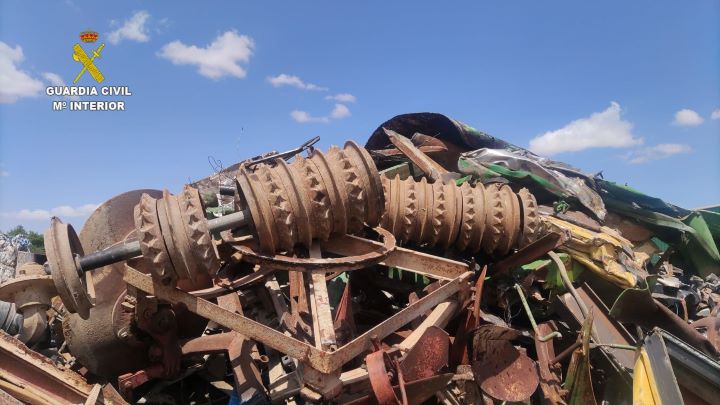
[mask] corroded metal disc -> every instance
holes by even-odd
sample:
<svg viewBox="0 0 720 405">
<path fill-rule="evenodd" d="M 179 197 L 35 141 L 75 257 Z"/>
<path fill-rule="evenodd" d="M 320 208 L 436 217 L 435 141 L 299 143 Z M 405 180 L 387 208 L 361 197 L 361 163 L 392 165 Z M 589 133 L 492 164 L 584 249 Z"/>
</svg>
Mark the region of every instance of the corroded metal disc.
<svg viewBox="0 0 720 405">
<path fill-rule="evenodd" d="M 520 204 L 522 216 L 522 230 L 519 242 L 519 247 L 523 247 L 535 241 L 538 236 L 540 225 L 540 218 L 538 212 L 538 208 L 536 200 L 533 194 L 529 192 L 526 188 L 522 188 L 517 194 Z"/>
<path fill-rule="evenodd" d="M 152 269 L 153 275 L 166 284 L 172 283 L 177 277 L 170 258 L 171 254 L 163 239 L 162 226 L 161 222 L 165 222 L 168 220 L 159 214 L 157 200 L 151 197 L 147 194 L 143 194 L 140 202 L 135 209 L 135 219 L 137 234 L 144 260 L 149 262 Z"/>
<path fill-rule="evenodd" d="M 84 256 L 83 248 L 72 226 L 65 224 L 57 217 L 52 217 L 51 225 L 44 235 L 46 251 L 53 281 L 60 297 L 67 310 L 72 313 L 78 313 L 84 320 L 89 317 L 90 309 L 94 304 L 94 299 L 87 287 L 85 275 L 79 272 L 79 267 L 76 261 L 76 256 Z"/>
</svg>

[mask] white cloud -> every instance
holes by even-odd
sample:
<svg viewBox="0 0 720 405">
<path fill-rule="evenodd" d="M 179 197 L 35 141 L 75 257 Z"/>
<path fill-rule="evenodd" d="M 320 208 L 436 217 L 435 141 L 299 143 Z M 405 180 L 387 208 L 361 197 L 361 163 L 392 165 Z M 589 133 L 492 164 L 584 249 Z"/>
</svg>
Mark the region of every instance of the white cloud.
<svg viewBox="0 0 720 405">
<path fill-rule="evenodd" d="M 331 118 L 336 119 L 342 119 L 350 116 L 351 115 L 350 111 L 347 106 L 346 106 L 342 104 L 335 104 L 335 106 L 330 115 Z"/>
<path fill-rule="evenodd" d="M 86 204 L 78 207 L 64 206 L 60 206 L 52 208 L 48 210 L 44 209 L 23 209 L 19 211 L 9 212 L 4 212 L 1 214 L 3 217 L 21 220 L 47 220 L 54 216 L 57 216 L 62 218 L 79 217 L 85 217 L 90 215 L 100 204 Z"/>
<path fill-rule="evenodd" d="M 711 114 L 711 118 L 712 120 L 716 120 L 720 119 L 720 109 L 715 109 Z"/>
<path fill-rule="evenodd" d="M 327 91 L 328 88 L 305 82 L 297 76 L 284 74 L 281 74 L 277 76 L 269 76 L 267 79 L 274 87 L 289 86 L 304 90 L 319 91 Z"/>
<path fill-rule="evenodd" d="M 9 177 L 10 175 L 10 173 L 9 172 L 4 170 L 0 170 L 0 177 Z"/>
<path fill-rule="evenodd" d="M 690 153 L 692 150 L 690 146 L 683 144 L 659 144 L 657 145 L 641 148 L 635 151 L 630 152 L 626 157 L 629 162 L 635 164 L 647 163 L 648 161 L 663 159 L 677 154 L 686 153 Z"/>
<path fill-rule="evenodd" d="M 340 94 L 326 96 L 325 99 L 328 100 L 332 100 L 336 101 L 341 102 L 351 103 L 356 101 L 356 97 L 353 95 L 349 93 L 338 93 Z"/>
<path fill-rule="evenodd" d="M 325 116 L 321 117 L 313 117 L 308 113 L 304 111 L 296 110 L 292 110 L 290 115 L 296 122 L 303 123 L 329 123 L 329 118 Z"/>
<path fill-rule="evenodd" d="M 296 122 L 303 123 L 328 123 L 332 120 L 337 120 L 349 117 L 351 113 L 347 106 L 340 104 L 335 104 L 335 106 L 328 116 L 315 117 L 304 111 L 299 110 L 295 110 L 291 111 L 290 115 Z"/>
<path fill-rule="evenodd" d="M 62 78 L 57 74 L 50 72 L 46 72 L 42 74 L 42 75 L 48 83 L 52 86 L 66 86 L 66 84 Z M 79 96 L 68 96 L 64 98 L 66 98 L 69 100 L 76 101 L 80 100 Z"/>
<path fill-rule="evenodd" d="M 13 103 L 22 97 L 26 97 L 37 96 L 44 88 L 43 83 L 39 80 L 32 77 L 27 73 L 19 69 L 18 65 L 24 60 L 24 55 L 22 49 L 19 45 L 13 48 L 0 40 L 0 103 Z"/>
<path fill-rule="evenodd" d="M 642 139 L 636 137 L 632 132 L 633 123 L 622 119 L 621 114 L 622 110 L 619 104 L 612 101 L 610 105 L 605 111 L 593 113 L 589 117 L 578 119 L 557 130 L 547 132 L 532 139 L 529 145 L 530 150 L 538 154 L 551 155 L 563 152 L 572 152 L 592 148 L 606 147 L 621 148 L 642 144 Z"/>
<path fill-rule="evenodd" d="M 254 43 L 250 36 L 240 35 L 235 31 L 227 31 L 219 36 L 210 44 L 202 48 L 192 45 L 186 45 L 179 41 L 174 41 L 163 46 L 157 56 L 170 60 L 175 65 L 194 65 L 198 67 L 198 71 L 201 75 L 216 80 L 226 76 L 241 78 L 246 77 L 246 71 L 239 63 L 247 64 L 253 53 Z"/>
<path fill-rule="evenodd" d="M 694 127 L 702 124 L 704 120 L 698 113 L 693 110 L 687 109 L 683 109 L 676 112 L 673 124 L 680 126 Z"/>
<path fill-rule="evenodd" d="M 146 24 L 151 15 L 146 11 L 138 11 L 128 19 L 117 29 L 107 34 L 108 36 L 108 41 L 113 44 L 117 44 L 126 39 L 129 40 L 139 42 L 146 42 L 150 39 L 146 25 Z"/>
</svg>

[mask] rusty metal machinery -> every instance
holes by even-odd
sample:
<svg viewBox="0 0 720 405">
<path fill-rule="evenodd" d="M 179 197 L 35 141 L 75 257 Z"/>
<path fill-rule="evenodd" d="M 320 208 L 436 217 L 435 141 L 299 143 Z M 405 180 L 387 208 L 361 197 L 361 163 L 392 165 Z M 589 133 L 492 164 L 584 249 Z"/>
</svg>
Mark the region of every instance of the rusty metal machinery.
<svg viewBox="0 0 720 405">
<path fill-rule="evenodd" d="M 536 241 L 539 226 L 534 197 L 525 190 L 515 193 L 506 185 L 476 185 L 381 178 L 368 151 L 349 141 L 343 148 L 332 147 L 325 153 L 314 150 L 306 156 L 297 155 L 289 164 L 282 158 L 242 164 L 236 175 L 236 213 L 207 221 L 199 190 L 186 186 L 181 193 L 137 192 L 120 199 L 126 203 L 112 215 L 89 220 L 92 235 L 102 235 L 102 220 L 122 216 L 121 226 L 109 226 L 107 243 L 80 242 L 72 227 L 54 218 L 46 235 L 48 262 L 56 289 L 70 314 L 64 336 L 75 356 L 96 375 L 119 376 L 123 393 L 151 378 L 170 378 L 179 372 L 181 357 L 191 350 L 180 347 L 179 338 L 195 338 L 199 342 L 210 342 L 187 316 L 212 321 L 227 333 L 236 333 L 297 360 L 298 389 L 309 400 L 337 398 L 341 387 L 353 385 L 356 377 L 343 377 L 343 371 L 370 348 L 370 337 L 382 339 L 442 303 L 421 329 L 407 337 L 403 347 L 411 348 L 429 328 L 440 325 L 468 298 L 470 281 L 476 274 L 467 264 L 396 247 L 396 241 L 429 247 L 454 247 L 460 252 L 502 255 Z M 436 290 L 362 333 L 338 339 L 333 323 L 346 321 L 332 318 L 325 274 L 363 269 L 375 264 L 395 266 L 440 280 Z M 300 271 L 289 278 L 290 289 L 300 296 L 306 296 L 310 305 L 298 303 L 276 313 L 284 333 L 244 315 L 236 294 L 221 285 L 242 286 L 244 277 L 257 282 L 264 279 L 272 294 L 282 294 L 273 273 L 284 270 Z M 351 371 L 374 386 L 391 387 L 382 374 L 359 369 Z M 225 271 L 234 264 L 256 265 L 254 272 L 237 279 L 227 278 Z M 447 356 L 442 354 L 426 378 L 436 378 Z M 235 370 L 238 381 L 252 381 L 250 370 Z M 301 314 L 308 311 L 318 318 L 312 325 L 304 323 Z M 423 379 L 404 370 L 410 382 L 422 387 Z M 365 239 L 381 221 L 375 232 L 383 242 Z M 120 281 L 108 290 L 102 279 Z M 404 357 L 400 367 L 407 368 L 413 362 Z M 232 229 L 217 240 L 212 234 Z M 449 345 L 446 333 L 440 340 Z M 95 252 L 84 256 L 84 249 Z"/>
<path fill-rule="evenodd" d="M 537 239 L 539 231 L 540 221 L 534 196 L 525 189 L 515 193 L 508 185 L 492 184 L 485 186 L 478 184 L 472 186 L 466 182 L 459 186 L 452 182 L 440 182 L 428 183 L 424 177 L 419 182 L 410 177 L 403 180 L 397 177 L 391 179 L 383 176 L 382 182 L 385 198 L 385 210 L 382 220 L 382 226 L 392 232 L 400 243 L 446 248 L 452 246 L 458 250 L 473 253 L 483 251 L 488 254 L 505 255 L 512 249 L 524 247 Z"/>
<path fill-rule="evenodd" d="M 383 207 L 383 195 L 378 173 L 374 163 L 365 149 L 352 142 L 347 142 L 343 149 L 331 147 L 326 155 L 315 149 L 306 159 L 299 155 L 290 165 L 278 158 L 274 165 L 262 164 L 242 167 L 237 177 L 241 210 L 248 210 L 252 219 L 252 228 L 262 251 L 268 253 L 291 250 L 298 244 L 309 248 L 313 240 L 325 241 L 332 235 L 360 232 L 366 223 L 370 228 L 378 224 Z"/>
<path fill-rule="evenodd" d="M 165 191 L 161 199 L 144 194 L 134 210 L 136 238 L 85 256 L 73 227 L 54 218 L 45 236 L 48 247 L 48 260 L 55 285 L 68 311 L 87 319 L 94 300 L 93 292 L 82 273 L 115 263 L 140 256 L 156 279 L 169 286 L 180 280 L 196 280 L 200 274 L 214 274 L 220 266 L 211 233 L 247 227 L 255 237 L 260 251 L 268 254 L 291 250 L 297 245 L 309 247 L 313 240 L 323 241 L 333 236 L 359 232 L 365 225 L 374 226 L 379 222 L 384 203 L 382 190 L 377 170 L 367 151 L 353 142 L 347 142 L 343 149 L 333 147 L 325 154 L 314 149 L 307 158 L 298 155 L 290 165 L 280 158 L 267 163 L 243 165 L 237 177 L 239 211 L 220 218 L 206 221 L 204 208 L 198 190 L 186 186 L 181 194 L 173 195 Z"/>
</svg>

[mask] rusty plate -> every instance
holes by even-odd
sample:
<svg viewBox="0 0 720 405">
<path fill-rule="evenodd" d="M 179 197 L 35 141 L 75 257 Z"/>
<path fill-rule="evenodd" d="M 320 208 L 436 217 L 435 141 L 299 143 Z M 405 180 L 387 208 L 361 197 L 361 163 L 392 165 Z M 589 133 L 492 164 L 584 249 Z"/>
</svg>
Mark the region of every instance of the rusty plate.
<svg viewBox="0 0 720 405">
<path fill-rule="evenodd" d="M 484 325 L 478 328 L 473 340 L 473 357 L 472 368 L 476 382 L 484 392 L 497 400 L 515 402 L 525 401 L 534 393 L 538 386 L 539 378 L 535 362 L 511 344 L 509 340 L 519 336 L 519 332 L 512 329 L 494 325 Z"/>
<path fill-rule="evenodd" d="M 443 368 L 447 367 L 449 358 L 450 342 L 448 334 L 440 328 L 435 326 L 430 326 L 413 347 L 405 356 L 400 365 L 405 381 L 409 382 L 434 376 L 438 374 Z"/>
</svg>

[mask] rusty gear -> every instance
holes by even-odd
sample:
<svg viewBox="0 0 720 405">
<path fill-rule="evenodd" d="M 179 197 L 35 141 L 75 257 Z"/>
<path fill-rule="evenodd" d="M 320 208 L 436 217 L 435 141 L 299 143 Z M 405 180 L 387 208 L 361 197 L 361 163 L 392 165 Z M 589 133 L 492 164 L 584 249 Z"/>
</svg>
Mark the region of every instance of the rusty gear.
<svg viewBox="0 0 720 405">
<path fill-rule="evenodd" d="M 527 221 L 529 228 L 536 229 L 538 220 L 536 211 L 532 208 L 527 210 L 529 217 L 526 221 L 522 216 L 520 198 L 507 185 L 490 185 L 486 187 L 480 184 L 472 186 L 468 182 L 458 186 L 451 182 L 437 182 L 430 184 L 423 178 L 419 181 L 409 178 L 402 180 L 397 176 L 392 179 L 382 177 L 382 185 L 385 195 L 385 211 L 381 223 L 383 227 L 393 233 L 400 243 L 444 247 L 453 246 L 460 251 L 477 252 L 482 248 L 487 254 L 504 255 L 517 246 L 523 234 L 521 228 Z M 534 197 L 528 192 L 523 197 L 529 206 L 534 206 Z M 528 232 L 528 238 L 534 232 Z"/>
<path fill-rule="evenodd" d="M 135 208 L 135 221 L 138 237 L 143 258 L 152 264 L 153 275 L 167 284 L 171 283 L 176 277 L 162 233 L 158 216 L 157 204 L 157 200 L 144 193 L 140 202 Z"/>
<path fill-rule="evenodd" d="M 533 242 L 537 239 L 539 230 L 541 224 L 538 209 L 537 202 L 533 194 L 529 192 L 525 187 L 517 193 L 520 205 L 522 217 L 522 224 L 523 224 L 519 242 L 519 247 L 523 247 Z"/>
<path fill-rule="evenodd" d="M 205 208 L 203 204 L 198 190 L 189 186 L 185 186 L 181 195 L 178 195 L 178 202 L 185 230 L 189 239 L 192 253 L 197 264 L 210 274 L 216 273 L 219 268 L 217 253 L 213 240 L 208 228 L 205 216 Z"/>
<path fill-rule="evenodd" d="M 366 151 L 349 141 L 342 150 L 333 146 L 326 155 L 316 149 L 306 158 L 298 156 L 290 165 L 278 158 L 270 164 L 258 164 L 251 169 L 244 165 L 236 176 L 240 195 L 239 204 L 241 209 L 249 209 L 253 222 L 252 230 L 263 253 L 272 253 L 291 250 L 298 244 L 309 247 L 313 240 L 326 240 L 332 235 L 356 233 L 362 230 L 365 224 L 372 226 L 377 225 L 381 208 L 384 204 L 384 194 L 380 192 L 379 177 L 374 164 Z"/>
<path fill-rule="evenodd" d="M 498 247 L 502 237 L 503 229 L 504 212 L 502 204 L 502 198 L 499 191 L 499 186 L 494 183 L 485 188 L 486 224 L 487 229 L 485 238 L 483 238 L 482 247 L 485 253 L 491 254 Z"/>
<path fill-rule="evenodd" d="M 505 255 L 515 246 L 519 236 L 521 223 L 519 202 L 517 197 L 510 187 L 506 185 L 503 185 L 498 188 L 502 201 L 503 214 L 502 229 L 502 234 L 501 241 L 495 252 L 501 255 Z"/>
<path fill-rule="evenodd" d="M 215 274 L 219 267 L 217 256 L 204 214 L 204 209 L 198 191 L 187 186 L 180 195 L 176 196 L 165 190 L 161 199 L 155 199 L 145 194 L 135 209 L 135 222 L 143 258 L 151 263 L 154 276 L 166 284 L 181 279 L 197 280 L 198 276 L 203 273 Z"/>
</svg>

